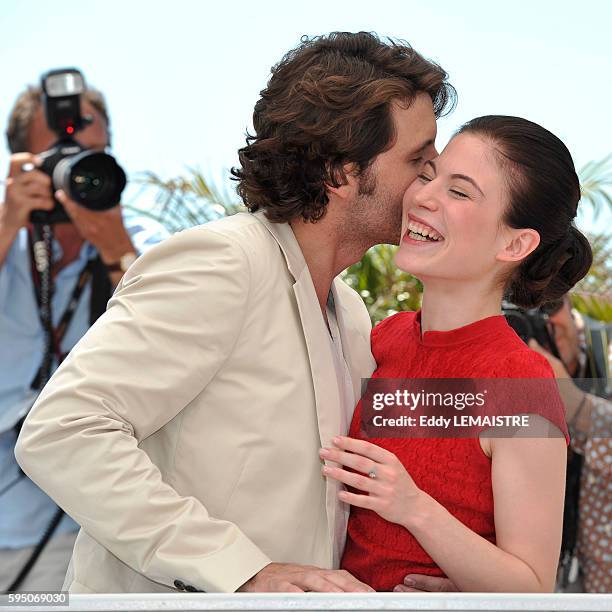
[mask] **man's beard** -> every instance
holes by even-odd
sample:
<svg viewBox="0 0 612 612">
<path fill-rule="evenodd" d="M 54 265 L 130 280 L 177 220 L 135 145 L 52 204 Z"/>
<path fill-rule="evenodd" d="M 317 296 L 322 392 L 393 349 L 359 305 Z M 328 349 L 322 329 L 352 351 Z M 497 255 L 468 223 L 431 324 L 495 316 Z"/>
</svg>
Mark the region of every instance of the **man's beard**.
<svg viewBox="0 0 612 612">
<path fill-rule="evenodd" d="M 380 185 L 377 174 L 371 165 L 359 178 L 358 195 L 352 208 L 354 212 L 352 216 L 353 232 L 358 231 L 364 242 L 370 246 L 383 243 L 399 245 L 401 235 L 402 217 L 402 195 L 395 197 L 387 191 L 384 185 Z"/>
</svg>

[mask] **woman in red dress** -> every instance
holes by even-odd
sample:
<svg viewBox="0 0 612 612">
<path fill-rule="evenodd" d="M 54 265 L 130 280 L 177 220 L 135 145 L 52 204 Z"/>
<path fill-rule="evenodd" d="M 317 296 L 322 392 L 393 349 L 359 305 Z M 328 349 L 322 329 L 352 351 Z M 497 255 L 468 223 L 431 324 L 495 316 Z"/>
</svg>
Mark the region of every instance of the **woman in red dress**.
<svg viewBox="0 0 612 612">
<path fill-rule="evenodd" d="M 401 244 L 396 256 L 397 266 L 421 279 L 424 289 L 421 311 L 393 314 L 372 331 L 372 350 L 378 366 L 372 378 L 545 378 L 549 384 L 555 378 L 546 360 L 525 345 L 500 314 L 503 295 L 522 307 L 534 307 L 562 296 L 588 272 L 592 257 L 588 241 L 572 224 L 580 197 L 579 183 L 569 151 L 557 137 L 534 123 L 514 117 L 491 116 L 474 119 L 461 128 L 440 156 L 426 163 L 421 174 L 405 193 Z M 379 591 L 391 590 L 409 573 L 447 578 L 460 591 L 544 592 L 553 590 L 561 540 L 567 437 L 562 405 L 552 384 L 547 401 L 529 408 L 530 435 L 517 428 L 511 436 L 495 437 L 482 426 L 472 438 L 368 438 L 362 433 L 362 404 L 357 405 L 349 436 L 334 439 L 334 448 L 321 449 L 325 475 L 348 485 L 339 495 L 351 508 L 343 568 Z"/>
</svg>

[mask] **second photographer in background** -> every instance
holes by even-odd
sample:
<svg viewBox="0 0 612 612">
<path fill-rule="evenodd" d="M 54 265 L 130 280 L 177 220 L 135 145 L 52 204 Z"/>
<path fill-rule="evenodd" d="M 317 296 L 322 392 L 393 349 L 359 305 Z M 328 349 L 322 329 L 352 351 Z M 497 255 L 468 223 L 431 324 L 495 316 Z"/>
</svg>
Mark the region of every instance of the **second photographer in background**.
<svg viewBox="0 0 612 612">
<path fill-rule="evenodd" d="M 102 93 L 85 87 L 79 71 L 68 69 L 48 73 L 52 78 L 19 94 L 11 113 L 6 134 L 12 156 L 4 196 L 0 203 L 0 466 L 0 590 L 60 590 L 79 526 L 59 510 L 53 501 L 22 473 L 14 458 L 14 447 L 22 420 L 48 377 L 106 307 L 106 303 L 130 262 L 142 251 L 163 239 L 167 234 L 157 223 L 128 214 L 118 203 L 125 176 L 112 157 L 103 153 L 110 144 L 109 114 Z M 50 250 L 50 275 L 39 271 L 40 255 L 46 262 L 45 243 L 35 233 L 45 227 Z M 64 169 L 65 187 L 91 208 L 87 208 L 70 199 L 65 192 L 58 193 L 56 168 Z M 49 291 L 48 310 L 41 302 L 41 287 L 45 282 Z M 75 163 L 80 153 L 81 173 Z M 91 210 L 92 200 L 99 209 Z"/>
<path fill-rule="evenodd" d="M 568 464 L 563 545 L 558 590 L 597 593 L 612 593 L 612 556 L 609 543 L 612 535 L 612 468 L 610 462 L 612 455 L 612 402 L 610 398 L 610 373 L 609 356 L 612 325 L 606 325 L 572 310 L 568 295 L 548 312 L 548 320 L 553 332 L 552 336 L 560 358 L 553 355 L 532 338 L 528 344 L 547 358 L 558 380 L 560 392 L 566 408 L 566 416 L 571 436 Z"/>
</svg>

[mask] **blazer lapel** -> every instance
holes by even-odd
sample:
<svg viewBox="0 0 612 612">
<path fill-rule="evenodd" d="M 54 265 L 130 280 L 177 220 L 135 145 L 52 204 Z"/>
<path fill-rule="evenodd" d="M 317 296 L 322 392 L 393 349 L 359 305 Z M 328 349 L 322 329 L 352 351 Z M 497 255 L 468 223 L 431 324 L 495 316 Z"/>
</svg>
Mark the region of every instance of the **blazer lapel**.
<svg viewBox="0 0 612 612">
<path fill-rule="evenodd" d="M 256 212 L 256 216 L 267 228 L 277 241 L 285 257 L 290 272 L 296 281 L 293 286 L 308 352 L 316 401 L 316 406 L 320 437 L 323 445 L 329 445 L 331 438 L 339 433 L 340 416 L 339 411 L 340 401 L 329 335 L 319 304 L 309 270 L 298 243 L 289 224 L 269 222 L 262 213 Z"/>
<path fill-rule="evenodd" d="M 369 379 L 376 367 L 376 363 L 371 352 L 369 337 L 366 339 L 356 326 L 353 318 L 341 297 L 344 287 L 338 287 L 343 281 L 337 277 L 332 284 L 332 291 L 336 307 L 336 317 L 338 322 L 345 359 L 351 375 L 356 402 L 362 397 L 362 379 Z M 352 417 L 352 413 L 349 417 L 349 423 Z"/>
<path fill-rule="evenodd" d="M 302 324 L 309 357 L 315 394 L 317 415 L 320 436 L 322 445 L 330 445 L 332 437 L 341 433 L 340 399 L 329 335 L 325 322 L 322 315 L 310 274 L 306 265 L 301 276 L 293 286 Z"/>
</svg>

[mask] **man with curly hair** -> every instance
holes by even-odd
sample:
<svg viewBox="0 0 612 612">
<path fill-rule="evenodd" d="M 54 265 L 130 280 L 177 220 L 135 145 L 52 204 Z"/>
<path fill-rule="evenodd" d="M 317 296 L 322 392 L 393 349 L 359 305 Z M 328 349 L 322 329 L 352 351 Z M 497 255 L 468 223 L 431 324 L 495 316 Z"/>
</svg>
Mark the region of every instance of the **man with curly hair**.
<svg viewBox="0 0 612 612">
<path fill-rule="evenodd" d="M 254 132 L 240 151 L 240 168 L 232 170 L 249 211 L 180 233 L 137 261 L 124 277 L 105 314 L 51 380 L 24 425 L 16 453 L 23 470 L 82 525 L 67 579 L 72 592 L 232 591 L 362 591 L 370 588 L 337 568 L 343 549 L 348 508 L 337 500 L 338 487 L 322 478 L 318 449 L 346 431 L 360 391 L 361 378 L 369 376 L 375 365 L 369 349 L 370 319 L 361 298 L 337 277 L 376 243 L 397 243 L 400 237 L 402 196 L 428 159 L 435 155 L 436 118 L 455 100 L 444 71 L 402 42 L 384 41 L 372 33 L 339 33 L 304 39 L 277 64 L 253 111 Z"/>
</svg>

